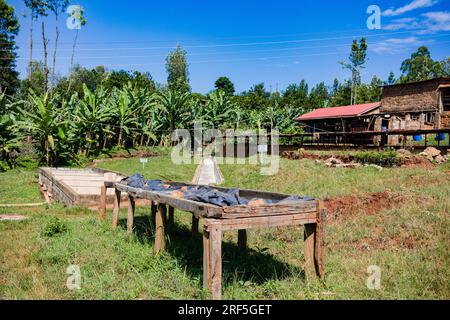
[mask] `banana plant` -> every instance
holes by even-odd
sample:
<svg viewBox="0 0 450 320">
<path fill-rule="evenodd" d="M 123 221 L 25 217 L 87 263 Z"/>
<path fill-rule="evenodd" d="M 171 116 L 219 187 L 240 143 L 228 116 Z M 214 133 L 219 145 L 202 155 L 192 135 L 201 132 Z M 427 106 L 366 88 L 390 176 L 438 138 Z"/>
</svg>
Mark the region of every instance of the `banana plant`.
<svg viewBox="0 0 450 320">
<path fill-rule="evenodd" d="M 18 106 L 19 120 L 15 123 L 14 127 L 24 134 L 33 136 L 39 143 L 42 158 L 48 166 L 52 164 L 52 159 L 54 155 L 57 137 L 60 128 L 65 122 L 61 117 L 59 110 L 56 108 L 56 104 L 52 103 L 52 100 L 48 92 L 40 96 L 36 95 L 32 89 L 30 89 L 27 100 L 23 104 L 22 106 Z"/>
</svg>

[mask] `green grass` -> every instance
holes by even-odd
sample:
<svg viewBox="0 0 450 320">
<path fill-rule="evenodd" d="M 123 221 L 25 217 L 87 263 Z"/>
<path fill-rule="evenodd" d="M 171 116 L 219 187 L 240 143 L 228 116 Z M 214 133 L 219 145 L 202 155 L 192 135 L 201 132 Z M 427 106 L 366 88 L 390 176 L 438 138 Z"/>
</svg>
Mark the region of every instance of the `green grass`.
<svg viewBox="0 0 450 320">
<path fill-rule="evenodd" d="M 44 201 L 38 187 L 38 174 L 37 170 L 32 171 L 12 170 L 11 171 L 0 173 L 0 204 L 34 203 L 42 202 Z"/>
<path fill-rule="evenodd" d="M 327 226 L 326 277 L 321 281 L 305 282 L 303 276 L 302 227 L 249 230 L 249 250 L 239 251 L 236 245 L 236 232 L 225 232 L 223 248 L 223 294 L 226 299 L 450 299 L 449 231 L 450 193 L 449 164 L 429 169 L 385 169 L 380 172 L 372 168 L 346 169 L 327 168 L 308 160 L 292 161 L 281 159 L 279 173 L 272 177 L 259 176 L 259 166 L 247 165 L 221 165 L 228 186 L 241 187 L 309 195 L 321 198 L 390 190 L 401 193 L 407 200 L 390 209 L 369 216 L 360 210 L 331 219 Z M 50 207 L 22 208 L 0 208 L 0 214 L 24 214 L 30 219 L 19 222 L 0 222 L 0 299 L 202 299 L 207 297 L 202 287 L 202 242 L 200 234 L 193 237 L 189 231 L 190 215 L 176 211 L 176 227 L 168 239 L 167 251 L 157 257 L 152 256 L 154 230 L 148 219 L 148 208 L 137 208 L 134 234 L 130 239 L 126 237 L 125 211 L 121 212 L 120 226 L 115 232 L 110 226 L 110 209 L 107 223 L 98 222 L 96 212 L 80 208 L 68 209 L 59 204 Z M 167 157 L 150 158 L 144 173 L 147 178 L 169 177 L 175 180 L 190 181 L 195 169 L 194 165 L 172 166 Z M 37 189 L 35 171 L 24 174 L 16 171 L 0 175 L 0 181 L 11 181 L 17 189 L 13 200 L 19 202 L 30 201 Z M 101 167 L 127 173 L 142 172 L 138 158 L 102 163 Z M 66 289 L 66 268 L 73 263 L 81 267 L 82 288 L 79 292 Z M 366 288 L 367 268 L 371 265 L 379 265 L 382 271 L 381 290 L 373 291 Z M 57 217 L 68 229 L 47 237 L 42 231 L 55 223 L 53 217 Z M 9 189 L 4 187 L 0 192 L 1 200 Z"/>
<path fill-rule="evenodd" d="M 141 173 L 148 179 L 157 179 L 190 182 L 192 179 L 197 165 L 190 164 L 182 165 L 174 165 L 171 161 L 169 156 L 161 156 L 157 157 L 152 157 L 148 158 L 148 163 L 145 164 L 145 168 L 144 171 L 139 158 L 133 158 L 117 161 L 109 161 L 98 164 L 97 167 L 108 170 L 116 171 L 130 175 L 136 173 Z"/>
</svg>

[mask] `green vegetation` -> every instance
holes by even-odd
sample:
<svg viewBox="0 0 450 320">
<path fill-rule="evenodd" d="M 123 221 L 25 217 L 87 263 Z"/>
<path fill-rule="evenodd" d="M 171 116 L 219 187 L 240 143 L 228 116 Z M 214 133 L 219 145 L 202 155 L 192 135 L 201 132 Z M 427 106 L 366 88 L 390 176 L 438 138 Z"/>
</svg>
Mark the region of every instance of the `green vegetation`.
<svg viewBox="0 0 450 320">
<path fill-rule="evenodd" d="M 365 164 L 373 164 L 385 167 L 389 167 L 394 166 L 398 164 L 397 153 L 393 150 L 386 152 L 367 151 L 363 152 L 357 152 L 355 155 L 355 160 L 360 163 Z"/>
<path fill-rule="evenodd" d="M 224 236 L 224 299 L 450 299 L 448 250 L 450 201 L 449 164 L 430 169 L 412 168 L 389 168 L 380 172 L 372 168 L 344 169 L 328 168 L 309 160 L 281 160 L 280 171 L 275 177 L 259 176 L 259 167 L 252 165 L 221 165 L 227 185 L 309 195 L 322 198 L 351 195 L 364 198 L 367 193 L 389 191 L 402 193 L 392 206 L 376 211 L 363 201 L 351 210 L 329 218 L 327 229 L 326 277 L 321 281 L 304 282 L 303 274 L 302 231 L 300 227 L 251 230 L 249 234 L 249 250 L 239 251 L 236 244 L 237 234 L 227 232 Z M 202 299 L 208 297 L 202 287 L 202 254 L 201 235 L 192 236 L 189 230 L 190 214 L 175 211 L 176 228 L 168 238 L 167 252 L 156 257 L 152 255 L 154 230 L 149 221 L 148 207 L 137 207 L 134 235 L 129 239 L 126 235 L 125 210 L 122 210 L 119 228 L 115 232 L 110 225 L 112 211 L 108 209 L 108 222 L 100 223 L 97 219 L 97 212 L 79 208 L 65 208 L 59 204 L 50 207 L 22 208 L 0 208 L 0 214 L 25 214 L 29 219 L 22 221 L 0 222 L 0 298 L 31 299 Z M 196 166 L 173 166 L 167 156 L 150 158 L 144 173 L 147 178 L 160 178 L 170 173 L 177 180 L 189 181 Z M 28 202 L 31 192 L 36 190 L 35 171 L 24 174 L 16 170 L 0 174 L 1 181 L 9 181 L 8 189 L 15 189 L 16 202 Z M 126 159 L 101 163 L 101 167 L 130 173 L 142 172 L 138 159 Z M 65 286 L 67 277 L 66 268 L 72 264 L 80 265 L 82 280 L 82 290 L 70 292 Z M 367 268 L 371 265 L 379 265 L 382 271 L 381 290 L 373 291 L 366 288 Z M 42 230 L 47 226 L 59 230 L 61 223 L 66 231 L 51 237 L 44 236 Z M 33 183 L 35 189 L 28 188 Z"/>
</svg>

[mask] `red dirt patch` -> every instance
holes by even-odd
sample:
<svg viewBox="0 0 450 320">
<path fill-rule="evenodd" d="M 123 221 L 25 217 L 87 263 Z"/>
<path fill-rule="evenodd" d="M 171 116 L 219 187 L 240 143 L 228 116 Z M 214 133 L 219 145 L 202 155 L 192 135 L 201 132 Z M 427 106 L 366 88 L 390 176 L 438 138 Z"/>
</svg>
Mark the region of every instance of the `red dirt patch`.
<svg viewBox="0 0 450 320">
<path fill-rule="evenodd" d="M 328 211 L 328 217 L 335 217 L 344 214 L 348 215 L 360 211 L 367 215 L 372 215 L 376 214 L 382 210 L 392 208 L 405 201 L 404 197 L 399 194 L 388 191 L 377 193 L 371 193 L 361 196 L 349 195 L 325 200 L 325 206 Z"/>
<path fill-rule="evenodd" d="M 398 157 L 398 165 L 401 167 L 412 167 L 429 168 L 433 168 L 434 166 L 429 160 L 420 156 L 412 155 L 413 156 Z"/>
</svg>

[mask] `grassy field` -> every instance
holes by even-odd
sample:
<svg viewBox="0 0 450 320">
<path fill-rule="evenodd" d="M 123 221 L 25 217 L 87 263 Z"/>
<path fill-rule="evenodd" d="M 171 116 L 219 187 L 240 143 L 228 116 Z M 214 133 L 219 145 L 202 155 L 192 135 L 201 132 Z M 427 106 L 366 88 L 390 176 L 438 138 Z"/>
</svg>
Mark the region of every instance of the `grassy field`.
<svg viewBox="0 0 450 320">
<path fill-rule="evenodd" d="M 309 160 L 290 161 L 281 159 L 279 173 L 275 176 L 261 176 L 256 165 L 221 165 L 227 186 L 269 190 L 326 198 L 354 195 L 362 198 L 369 193 L 389 190 L 402 195 L 398 202 L 390 207 L 368 213 L 364 203 L 350 212 L 346 212 L 330 218 L 327 228 L 326 276 L 323 280 L 306 282 L 303 276 L 302 227 L 249 230 L 249 250 L 238 251 L 235 232 L 225 233 L 223 247 L 224 287 L 224 299 L 450 299 L 449 241 L 450 237 L 450 164 L 431 169 L 411 168 L 393 168 L 380 171 L 373 168 L 343 169 L 329 168 Z M 152 256 L 153 229 L 148 218 L 148 208 L 137 208 L 135 235 L 130 239 L 126 237 L 124 219 L 116 232 L 112 230 L 109 223 L 98 223 L 96 212 L 78 208 L 69 209 L 59 205 L 28 208 L 0 208 L 0 214 L 24 214 L 30 218 L 24 221 L 0 222 L 0 298 L 7 299 L 67 299 L 202 299 L 207 297 L 202 287 L 202 244 L 200 234 L 193 237 L 189 231 L 190 215 L 176 211 L 176 227 L 168 239 L 167 252 L 157 257 Z M 128 173 L 143 172 L 146 177 L 190 181 L 195 170 L 195 165 L 173 166 L 168 157 L 150 158 L 144 172 L 137 158 L 100 163 L 99 167 Z M 0 174 L 0 202 L 5 203 L 41 202 L 37 189 L 36 171 L 26 172 L 14 171 Z M 81 266 L 82 288 L 78 292 L 66 289 L 66 268 L 72 264 Z M 381 268 L 381 290 L 370 290 L 366 287 L 367 267 L 374 264 Z M 44 236 L 43 230 L 54 224 L 53 217 L 58 217 L 67 227 L 67 231 L 51 236 Z"/>
</svg>

